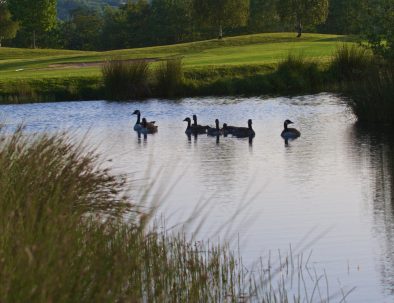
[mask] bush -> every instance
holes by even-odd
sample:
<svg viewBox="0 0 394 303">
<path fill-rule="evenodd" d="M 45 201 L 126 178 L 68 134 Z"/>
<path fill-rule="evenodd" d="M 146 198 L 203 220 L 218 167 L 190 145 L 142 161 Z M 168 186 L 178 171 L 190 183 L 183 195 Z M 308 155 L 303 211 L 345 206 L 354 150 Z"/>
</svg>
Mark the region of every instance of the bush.
<svg viewBox="0 0 394 303">
<path fill-rule="evenodd" d="M 308 92 L 313 92 L 319 90 L 322 84 L 322 73 L 320 72 L 316 63 L 308 61 L 301 55 L 295 55 L 289 54 L 287 58 L 279 63 L 277 71 L 272 74 L 270 78 L 271 82 L 277 93 Z"/>
<path fill-rule="evenodd" d="M 145 60 L 137 60 L 127 61 L 112 59 L 104 64 L 102 68 L 103 80 L 107 98 L 117 100 L 121 100 L 138 99 L 148 97 L 150 94 L 150 90 L 148 81 L 149 79 L 149 63 Z"/>
<path fill-rule="evenodd" d="M 292 277 L 301 275 L 292 263 L 293 256 L 289 255 L 274 269 L 268 260 L 267 268 L 260 271 L 245 271 L 241 258 L 233 254 L 227 246 L 190 242 L 182 235 L 159 233 L 154 229 L 147 226 L 151 213 L 140 213 L 141 205 L 131 204 L 128 198 L 122 195 L 125 180 L 111 176 L 108 170 L 98 169 L 97 155 L 85 151 L 71 142 L 65 135 L 26 137 L 19 128 L 14 134 L 0 132 L 0 302 L 149 302 L 244 302 L 245 298 L 261 302 L 288 302 L 291 296 L 296 302 L 301 302 L 304 295 L 299 293 L 296 297 L 287 294 L 284 282 Z M 305 291 L 308 302 L 313 302 L 313 291 L 310 299 Z M 303 257 L 297 254 L 294 259 Z"/>
<path fill-rule="evenodd" d="M 157 95 L 167 97 L 172 97 L 178 95 L 182 86 L 183 75 L 182 62 L 182 58 L 177 58 L 173 59 L 168 59 L 160 64 L 158 68 L 155 71 L 156 87 Z"/>
<path fill-rule="evenodd" d="M 394 102 L 393 98 L 394 94 L 394 70 L 392 66 L 379 71 L 375 71 L 367 76 L 365 79 L 348 83 L 345 89 L 345 94 L 350 98 L 349 103 L 355 114 L 360 122 L 365 122 L 383 124 L 394 124 Z"/>
<path fill-rule="evenodd" d="M 339 81 L 349 81 L 358 80 L 364 78 L 370 71 L 371 73 L 375 66 L 375 61 L 371 52 L 371 51 L 363 47 L 354 45 L 343 44 L 342 46 L 338 47 L 334 54 L 333 58 L 330 64 L 329 70 L 333 78 Z"/>
</svg>

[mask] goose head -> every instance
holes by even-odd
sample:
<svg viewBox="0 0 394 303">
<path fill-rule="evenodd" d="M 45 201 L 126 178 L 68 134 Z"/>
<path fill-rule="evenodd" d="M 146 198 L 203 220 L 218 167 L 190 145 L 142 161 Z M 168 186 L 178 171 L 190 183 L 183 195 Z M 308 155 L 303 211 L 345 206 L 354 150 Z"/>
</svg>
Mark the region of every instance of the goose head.
<svg viewBox="0 0 394 303">
<path fill-rule="evenodd" d="M 288 124 L 293 124 L 295 123 L 288 119 L 284 121 L 284 123 L 287 127 Z"/>
<path fill-rule="evenodd" d="M 191 119 L 188 117 L 183 120 L 185 122 L 191 123 Z"/>
<path fill-rule="evenodd" d="M 147 125 L 147 121 L 146 118 L 142 118 L 141 124 L 143 128 L 144 126 L 144 129 Z"/>
<path fill-rule="evenodd" d="M 138 110 L 136 110 L 131 114 L 136 115 L 140 115 L 140 111 Z"/>
<path fill-rule="evenodd" d="M 248 127 L 251 128 L 252 126 L 252 119 L 249 119 L 248 122 Z"/>
</svg>

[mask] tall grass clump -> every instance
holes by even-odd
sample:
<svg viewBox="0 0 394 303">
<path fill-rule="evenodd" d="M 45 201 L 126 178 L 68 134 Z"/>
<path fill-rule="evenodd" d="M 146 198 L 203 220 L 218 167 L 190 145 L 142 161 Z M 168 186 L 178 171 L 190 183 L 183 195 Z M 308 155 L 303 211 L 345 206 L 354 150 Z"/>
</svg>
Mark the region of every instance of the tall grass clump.
<svg viewBox="0 0 394 303">
<path fill-rule="evenodd" d="M 345 93 L 349 98 L 349 104 L 360 122 L 365 122 L 377 124 L 394 124 L 394 102 L 393 98 L 394 94 L 394 71 L 393 67 L 388 67 L 377 71 L 375 71 L 361 80 L 348 83 L 345 89 Z"/>
<path fill-rule="evenodd" d="M 372 72 L 376 65 L 376 61 L 373 56 L 372 52 L 366 48 L 361 46 L 344 44 L 337 48 L 330 63 L 329 70 L 333 78 L 334 78 L 338 81 L 356 81 L 365 77 L 368 73 Z"/>
<path fill-rule="evenodd" d="M 270 75 L 272 86 L 276 88 L 277 92 L 281 93 L 302 92 L 312 92 L 316 91 L 321 87 L 322 81 L 322 74 L 319 70 L 317 63 L 308 60 L 301 54 L 296 55 L 294 54 L 289 54 L 286 59 L 283 60 L 278 64 L 277 71 Z"/>
<path fill-rule="evenodd" d="M 86 151 L 64 135 L 52 135 L 26 136 L 19 127 L 13 134 L 0 130 L 0 302 L 201 302 L 287 302 L 291 300 L 295 302 L 313 302 L 317 295 L 315 291 L 307 293 L 305 284 L 305 293 L 301 293 L 299 284 L 297 294 L 287 292 L 285 281 L 301 275 L 299 270 L 308 264 L 302 264 L 302 256 L 286 255 L 275 268 L 269 261 L 267 265 L 261 263 L 257 271 L 247 271 L 242 264 L 242 259 L 231 251 L 228 246 L 188 241 L 183 234 L 160 232 L 149 224 L 150 212 L 140 212 L 143 208 L 124 195 L 124 179 L 112 176 L 108 170 L 100 168 L 97 155 Z M 316 275 L 311 286 L 315 290 L 316 284 L 325 277 Z M 321 301 L 329 300 L 320 294 Z M 303 283 L 304 277 L 298 283 Z"/>
<path fill-rule="evenodd" d="M 113 59 L 109 60 L 103 65 L 102 70 L 103 80 L 107 98 L 117 100 L 124 100 L 145 98 L 150 95 L 149 78 L 149 63 L 145 60 L 136 60 L 128 61 Z"/>
<path fill-rule="evenodd" d="M 173 97 L 179 94 L 182 84 L 183 77 L 182 58 L 175 58 L 173 59 L 168 59 L 160 63 L 158 67 L 155 71 L 156 88 L 156 94 L 160 96 Z"/>
</svg>

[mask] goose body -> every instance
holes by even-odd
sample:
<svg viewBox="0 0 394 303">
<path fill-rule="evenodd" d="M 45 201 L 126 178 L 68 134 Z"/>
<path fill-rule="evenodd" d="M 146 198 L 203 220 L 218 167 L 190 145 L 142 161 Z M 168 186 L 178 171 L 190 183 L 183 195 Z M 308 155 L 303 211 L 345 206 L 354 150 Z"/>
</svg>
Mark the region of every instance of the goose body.
<svg viewBox="0 0 394 303">
<path fill-rule="evenodd" d="M 287 119 L 284 123 L 284 128 L 281 134 L 281 136 L 285 139 L 294 139 L 300 137 L 301 133 L 298 130 L 294 128 L 288 128 L 289 123 L 290 124 L 293 124 L 293 122 Z"/>
<path fill-rule="evenodd" d="M 144 134 L 152 134 L 157 132 L 158 128 L 158 126 L 154 125 L 155 121 L 147 122 L 146 118 L 142 118 L 141 125 L 141 127 L 138 131 Z"/>
<path fill-rule="evenodd" d="M 233 134 L 234 130 L 235 129 L 238 127 L 232 126 L 227 125 L 227 123 L 224 123 L 223 126 L 222 131 L 223 135 L 227 136 L 229 134 Z"/>
<path fill-rule="evenodd" d="M 252 127 L 252 121 L 250 118 L 248 121 L 248 127 L 232 127 L 232 128 L 231 132 L 233 136 L 240 138 L 250 137 L 254 137 L 255 136 L 255 132 Z"/>
<path fill-rule="evenodd" d="M 208 126 L 206 126 L 198 125 L 197 120 L 197 116 L 195 115 L 193 115 L 193 123 L 191 127 L 192 129 L 192 133 L 197 134 L 205 134 L 207 132 Z"/>
<path fill-rule="evenodd" d="M 207 130 L 207 134 L 210 136 L 217 136 L 221 135 L 222 132 L 221 131 L 219 127 L 219 120 L 217 119 L 216 118 L 215 123 L 216 127 L 208 127 Z"/>
</svg>

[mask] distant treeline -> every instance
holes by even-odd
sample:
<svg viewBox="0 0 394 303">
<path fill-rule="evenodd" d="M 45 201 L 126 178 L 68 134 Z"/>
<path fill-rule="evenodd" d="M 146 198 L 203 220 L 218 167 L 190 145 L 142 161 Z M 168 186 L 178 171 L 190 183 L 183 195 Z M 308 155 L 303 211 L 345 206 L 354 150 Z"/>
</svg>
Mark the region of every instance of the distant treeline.
<svg viewBox="0 0 394 303">
<path fill-rule="evenodd" d="M 16 23 L 7 36 L 0 32 L 0 39 L 4 40 L 6 46 L 58 48 L 84 50 L 104 50 L 139 47 L 187 42 L 224 36 L 253 33 L 297 30 L 301 36 L 302 31 L 338 34 L 362 34 L 378 47 L 386 47 L 393 22 L 394 0 L 370 1 L 366 0 L 185 0 L 43 0 L 0 0 L 0 20 L 10 19 Z M 4 25 L 0 23 L 0 27 L 7 28 L 11 23 Z"/>
</svg>

